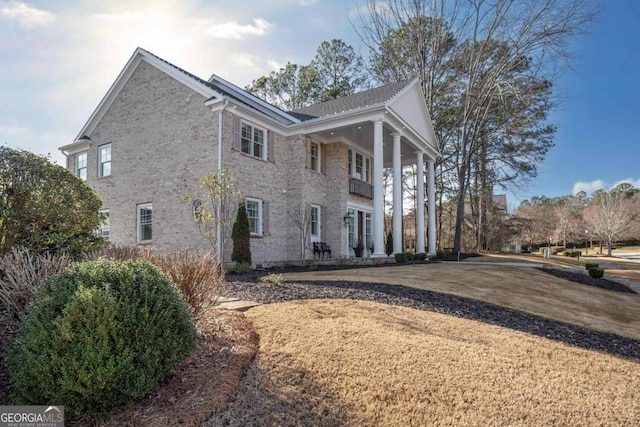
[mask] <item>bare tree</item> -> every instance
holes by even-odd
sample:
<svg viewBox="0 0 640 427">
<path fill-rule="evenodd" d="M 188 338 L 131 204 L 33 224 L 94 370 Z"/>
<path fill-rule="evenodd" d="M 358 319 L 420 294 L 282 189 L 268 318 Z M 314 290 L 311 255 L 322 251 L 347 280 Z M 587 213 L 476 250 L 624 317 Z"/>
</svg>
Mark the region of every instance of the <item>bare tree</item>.
<svg viewBox="0 0 640 427">
<path fill-rule="evenodd" d="M 183 201 L 192 205 L 194 219 L 201 234 L 209 240 L 214 254 L 220 263 L 224 263 L 224 244 L 228 235 L 228 229 L 233 221 L 234 207 L 240 197 L 240 193 L 236 188 L 236 179 L 232 169 L 223 169 L 218 171 L 211 172 L 200 179 L 200 191 L 193 193 L 188 193 L 183 197 Z"/>
<path fill-rule="evenodd" d="M 552 144 L 553 127 L 546 124 L 547 113 L 551 107 L 551 83 L 563 69 L 569 57 L 568 46 L 571 38 L 582 32 L 595 15 L 597 6 L 580 0 L 432 0 L 368 0 L 359 17 L 358 33 L 372 52 L 372 68 L 377 77 L 384 82 L 417 77 L 420 81 L 433 118 L 443 157 L 440 161 L 450 163 L 443 169 L 454 176 L 456 211 L 454 249 L 460 250 L 464 222 L 465 204 L 469 195 L 487 200 L 494 184 L 517 185 L 536 175 L 536 168 Z M 482 228 L 483 207 L 478 210 L 477 227 Z"/>
<path fill-rule="evenodd" d="M 288 211 L 288 214 L 293 223 L 299 231 L 301 264 L 305 266 L 306 260 L 306 251 L 308 248 L 309 235 L 311 228 L 311 224 L 312 216 L 310 207 L 305 208 L 301 207 L 297 209 Z"/>
<path fill-rule="evenodd" d="M 624 194 L 612 192 L 603 192 L 593 199 L 589 207 L 585 208 L 584 219 L 589 228 L 589 230 L 594 236 L 607 245 L 608 252 L 608 256 L 612 256 L 612 246 L 614 241 L 625 233 L 630 230 L 632 220 L 634 216 L 630 206 L 630 201 L 626 198 Z"/>
</svg>

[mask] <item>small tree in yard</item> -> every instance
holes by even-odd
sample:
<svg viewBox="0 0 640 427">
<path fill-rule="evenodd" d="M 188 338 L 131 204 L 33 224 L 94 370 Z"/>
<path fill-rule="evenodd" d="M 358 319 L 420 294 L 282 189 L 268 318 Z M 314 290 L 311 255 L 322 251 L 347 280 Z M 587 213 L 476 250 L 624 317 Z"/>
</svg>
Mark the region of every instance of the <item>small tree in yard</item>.
<svg viewBox="0 0 640 427">
<path fill-rule="evenodd" d="M 220 262 L 224 262 L 224 245 L 228 232 L 228 228 L 231 223 L 233 212 L 232 208 L 240 196 L 239 192 L 236 188 L 236 180 L 233 171 L 229 169 L 223 169 L 209 173 L 200 179 L 200 191 L 196 193 L 188 193 L 183 197 L 183 201 L 192 205 L 194 213 L 194 218 L 199 228 L 200 233 L 209 240 L 213 250 Z"/>
<path fill-rule="evenodd" d="M 238 209 L 236 220 L 234 224 L 232 233 L 233 245 L 233 249 L 231 257 L 232 261 L 239 263 L 246 263 L 250 265 L 252 261 L 250 245 L 250 231 L 248 218 L 245 205 L 241 203 Z"/>
<path fill-rule="evenodd" d="M 623 235 L 629 230 L 634 218 L 634 215 L 624 194 L 602 191 L 594 199 L 584 213 L 584 219 L 589 228 L 598 239 L 606 244 L 608 249 L 608 256 L 612 256 L 612 245 L 615 240 Z"/>
<path fill-rule="evenodd" d="M 304 265 L 306 261 L 306 254 L 308 238 L 310 232 L 311 226 L 311 208 L 306 209 L 301 206 L 298 210 L 294 210 L 287 212 L 290 218 L 296 227 L 299 231 L 300 242 L 301 260 L 302 265 Z"/>
</svg>

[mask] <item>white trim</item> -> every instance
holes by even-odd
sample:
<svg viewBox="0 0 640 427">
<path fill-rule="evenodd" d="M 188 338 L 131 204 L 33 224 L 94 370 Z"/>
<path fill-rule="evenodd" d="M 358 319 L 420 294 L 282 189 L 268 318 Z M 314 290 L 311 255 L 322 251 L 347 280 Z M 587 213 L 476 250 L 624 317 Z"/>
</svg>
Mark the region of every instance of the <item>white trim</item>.
<svg viewBox="0 0 640 427">
<path fill-rule="evenodd" d="M 257 126 L 250 122 L 240 119 L 240 147 L 239 151 L 244 154 L 248 155 L 254 158 L 266 161 L 269 157 L 268 148 L 268 129 Z M 242 150 L 242 139 L 243 141 L 242 129 L 243 125 L 247 126 L 252 128 L 251 137 L 249 151 L 248 153 Z M 255 141 L 253 139 L 255 130 L 262 131 L 262 156 L 257 156 L 253 154 Z"/>
<path fill-rule="evenodd" d="M 137 218 L 136 222 L 137 234 L 136 232 L 137 238 L 137 243 L 153 243 L 153 203 L 144 203 L 136 205 L 136 218 Z M 150 224 L 151 226 L 151 239 L 146 240 L 142 240 L 141 231 L 141 209 L 151 208 L 152 215 Z"/>
<path fill-rule="evenodd" d="M 74 143 L 58 148 L 64 155 L 69 156 L 80 152 L 89 150 L 91 144 L 89 140 L 85 139 L 81 139 L 73 142 Z"/>
<path fill-rule="evenodd" d="M 258 228 L 257 232 L 250 232 L 250 236 L 263 236 L 263 200 L 258 198 L 246 197 L 245 200 L 245 210 L 247 207 L 249 202 L 256 203 L 258 207 L 257 229 Z M 247 217 L 248 215 L 248 208 L 247 210 Z"/>
<path fill-rule="evenodd" d="M 98 146 L 97 153 L 98 159 L 97 157 L 98 163 L 97 162 L 98 167 L 97 174 L 98 178 L 100 178 L 112 176 L 112 143 L 106 143 Z M 104 174 L 103 168 L 103 164 L 108 162 L 102 162 L 102 150 L 108 147 L 109 149 L 109 174 Z"/>
<path fill-rule="evenodd" d="M 321 242 L 322 238 L 322 206 L 315 204 L 310 204 L 310 214 L 311 216 L 309 225 L 310 227 L 310 238 L 311 242 Z M 317 227 L 317 232 L 315 235 L 313 232 L 313 213 L 314 209 L 317 210 L 317 215 L 316 219 Z"/>
</svg>

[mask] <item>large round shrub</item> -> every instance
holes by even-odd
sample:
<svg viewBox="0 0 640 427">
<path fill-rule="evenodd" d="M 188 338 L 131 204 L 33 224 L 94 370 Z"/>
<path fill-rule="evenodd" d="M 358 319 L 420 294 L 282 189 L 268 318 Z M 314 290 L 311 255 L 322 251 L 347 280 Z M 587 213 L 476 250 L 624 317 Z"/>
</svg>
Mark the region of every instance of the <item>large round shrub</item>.
<svg viewBox="0 0 640 427">
<path fill-rule="evenodd" d="M 196 332 L 192 315 L 173 282 L 150 263 L 141 260 L 124 262 L 104 259 L 71 265 L 60 274 L 51 277 L 37 290 L 21 329 L 8 351 L 6 363 L 17 391 L 13 401 L 18 404 L 62 404 L 72 416 L 87 416 L 106 413 L 115 406 L 131 402 L 152 390 L 172 371 L 173 367 L 193 350 L 196 344 Z"/>
</svg>

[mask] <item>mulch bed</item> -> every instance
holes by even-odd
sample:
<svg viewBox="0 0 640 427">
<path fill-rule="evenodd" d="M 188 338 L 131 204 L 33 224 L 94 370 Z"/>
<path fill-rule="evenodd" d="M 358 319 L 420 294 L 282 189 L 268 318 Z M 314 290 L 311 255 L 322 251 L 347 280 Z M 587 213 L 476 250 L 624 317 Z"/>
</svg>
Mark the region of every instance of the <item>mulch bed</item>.
<svg viewBox="0 0 640 427">
<path fill-rule="evenodd" d="M 561 278 L 585 285 L 597 287 L 608 290 L 627 293 L 636 293 L 630 288 L 618 282 L 604 278 L 594 278 L 588 275 L 587 271 L 577 271 L 574 269 L 541 267 L 537 270 L 539 270 L 557 277 Z"/>
<path fill-rule="evenodd" d="M 610 333 L 596 331 L 574 325 L 556 321 L 480 301 L 424 290 L 396 285 L 342 281 L 306 281 L 286 282 L 281 285 L 258 282 L 258 278 L 266 273 L 255 273 L 228 276 L 224 288 L 224 296 L 232 297 L 264 303 L 273 303 L 303 299 L 320 299 L 327 298 L 372 301 L 430 311 L 483 322 L 520 331 L 534 335 L 551 339 L 584 349 L 595 350 L 640 362 L 640 341 Z"/>
</svg>

